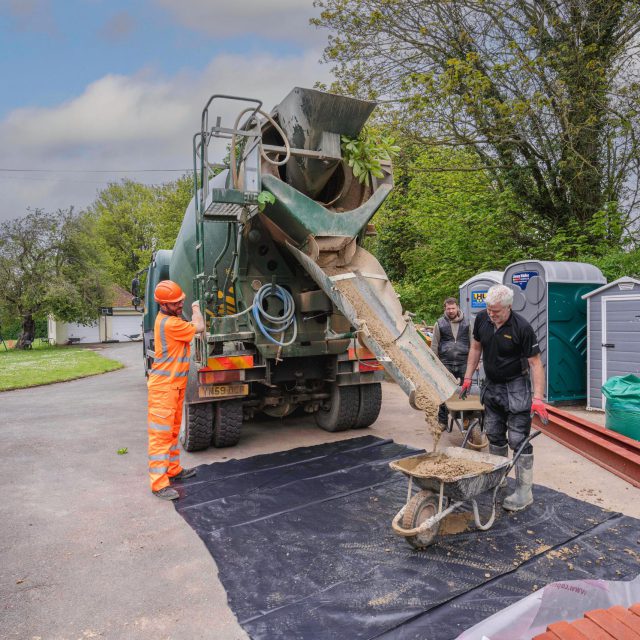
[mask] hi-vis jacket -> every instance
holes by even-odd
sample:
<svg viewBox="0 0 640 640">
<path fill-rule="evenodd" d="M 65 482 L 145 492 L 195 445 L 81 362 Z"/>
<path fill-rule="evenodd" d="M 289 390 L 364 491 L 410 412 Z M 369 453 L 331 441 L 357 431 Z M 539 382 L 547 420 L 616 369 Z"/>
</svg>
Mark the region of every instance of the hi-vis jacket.
<svg viewBox="0 0 640 640">
<path fill-rule="evenodd" d="M 190 343 L 196 332 L 194 325 L 176 316 L 169 316 L 160 312 L 157 316 L 154 327 L 154 336 L 155 358 L 149 376 L 148 387 L 170 387 L 176 389 L 182 389 L 186 387 L 189 368 L 190 352 Z"/>
</svg>

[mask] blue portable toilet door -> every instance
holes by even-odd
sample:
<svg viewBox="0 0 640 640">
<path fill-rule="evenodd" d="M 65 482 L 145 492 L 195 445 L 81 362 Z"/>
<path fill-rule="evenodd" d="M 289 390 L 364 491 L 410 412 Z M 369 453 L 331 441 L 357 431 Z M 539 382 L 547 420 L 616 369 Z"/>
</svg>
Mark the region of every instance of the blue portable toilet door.
<svg viewBox="0 0 640 640">
<path fill-rule="evenodd" d="M 611 377 L 633 374 L 640 376 L 640 294 L 629 294 L 618 296 L 602 296 L 601 302 L 602 306 L 602 385 Z M 602 395 L 602 406 L 604 409 L 606 400 Z"/>
</svg>

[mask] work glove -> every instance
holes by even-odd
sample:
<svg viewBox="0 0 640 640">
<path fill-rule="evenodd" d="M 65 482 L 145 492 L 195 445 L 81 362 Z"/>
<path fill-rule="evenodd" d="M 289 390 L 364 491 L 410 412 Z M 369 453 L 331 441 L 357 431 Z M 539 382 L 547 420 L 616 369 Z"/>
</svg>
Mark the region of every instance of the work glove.
<svg viewBox="0 0 640 640">
<path fill-rule="evenodd" d="M 467 396 L 471 388 L 472 384 L 472 378 L 464 378 L 463 382 L 460 389 L 459 396 L 460 399 L 464 400 Z"/>
<path fill-rule="evenodd" d="M 532 419 L 537 413 L 543 425 L 547 425 L 549 420 L 548 419 L 548 414 L 546 406 L 544 402 L 540 399 L 534 398 L 531 405 L 531 411 L 530 415 Z"/>
</svg>

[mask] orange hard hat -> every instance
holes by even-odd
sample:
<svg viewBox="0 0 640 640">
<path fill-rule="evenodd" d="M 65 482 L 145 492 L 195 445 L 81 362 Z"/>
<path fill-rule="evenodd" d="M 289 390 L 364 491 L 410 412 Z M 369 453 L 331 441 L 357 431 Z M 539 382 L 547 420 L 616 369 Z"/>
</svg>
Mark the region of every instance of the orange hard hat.
<svg viewBox="0 0 640 640">
<path fill-rule="evenodd" d="M 175 303 L 185 299 L 186 295 L 178 284 L 170 280 L 164 280 L 159 282 L 154 291 L 154 297 L 155 301 L 161 304 L 166 303 Z"/>
</svg>

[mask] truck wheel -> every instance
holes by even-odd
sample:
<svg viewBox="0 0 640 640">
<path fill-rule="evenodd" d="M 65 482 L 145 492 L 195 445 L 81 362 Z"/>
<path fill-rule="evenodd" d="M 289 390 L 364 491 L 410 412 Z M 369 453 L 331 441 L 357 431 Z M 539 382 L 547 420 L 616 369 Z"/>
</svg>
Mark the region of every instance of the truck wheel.
<svg viewBox="0 0 640 640">
<path fill-rule="evenodd" d="M 364 384 L 359 386 L 359 409 L 355 424 L 352 428 L 357 429 L 366 428 L 373 424 L 377 419 L 381 410 L 382 392 L 380 383 L 373 383 L 371 384 Z"/>
<path fill-rule="evenodd" d="M 183 418 L 180 433 L 180 437 L 184 450 L 190 452 L 207 449 L 210 445 L 212 436 L 213 426 L 213 420 L 212 403 L 205 403 L 187 404 L 185 403 L 183 407 Z"/>
<path fill-rule="evenodd" d="M 360 403 L 358 386 L 340 386 L 333 384 L 331 392 L 331 396 L 326 405 L 324 404 L 314 413 L 316 424 L 325 431 L 334 432 L 343 431 L 352 428 L 356 423 Z"/>
<path fill-rule="evenodd" d="M 407 504 L 402 519 L 402 527 L 405 529 L 412 529 L 417 527 L 438 512 L 438 496 L 432 492 L 427 490 L 422 490 L 414 495 Z M 407 542 L 416 549 L 421 550 L 433 544 L 440 528 L 440 522 L 438 522 L 432 527 L 418 535 L 406 537 Z"/>
<path fill-rule="evenodd" d="M 213 430 L 213 436 L 211 440 L 212 445 L 218 448 L 234 446 L 238 443 L 240 439 L 243 418 L 242 399 L 215 402 L 215 416 Z"/>
</svg>

